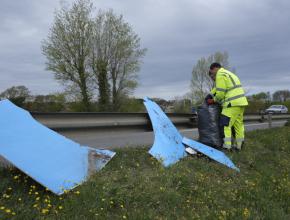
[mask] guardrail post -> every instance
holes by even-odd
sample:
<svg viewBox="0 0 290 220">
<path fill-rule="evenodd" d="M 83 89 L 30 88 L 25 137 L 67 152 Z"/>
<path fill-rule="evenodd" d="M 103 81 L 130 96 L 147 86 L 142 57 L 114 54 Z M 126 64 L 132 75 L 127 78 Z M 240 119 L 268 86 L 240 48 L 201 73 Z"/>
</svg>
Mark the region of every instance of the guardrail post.
<svg viewBox="0 0 290 220">
<path fill-rule="evenodd" d="M 261 117 L 259 120 L 260 123 L 261 121 L 261 123 L 265 121 L 265 116 L 262 112 Z"/>
<path fill-rule="evenodd" d="M 272 115 L 270 112 L 268 115 L 268 120 L 269 128 L 272 128 Z"/>
</svg>

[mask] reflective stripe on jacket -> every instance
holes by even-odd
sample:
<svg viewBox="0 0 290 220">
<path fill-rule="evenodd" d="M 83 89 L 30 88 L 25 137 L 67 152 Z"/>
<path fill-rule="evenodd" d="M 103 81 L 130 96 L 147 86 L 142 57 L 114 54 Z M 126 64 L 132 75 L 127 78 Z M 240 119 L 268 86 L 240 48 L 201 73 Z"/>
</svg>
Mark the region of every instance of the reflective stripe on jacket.
<svg viewBox="0 0 290 220">
<path fill-rule="evenodd" d="M 243 89 L 239 79 L 236 75 L 227 70 L 223 68 L 220 68 L 217 73 L 216 75 L 215 88 L 214 87 L 215 93 L 214 100 L 219 103 L 224 107 L 237 106 L 247 106 L 248 104 L 247 98 L 245 96 L 244 89 Z"/>
</svg>

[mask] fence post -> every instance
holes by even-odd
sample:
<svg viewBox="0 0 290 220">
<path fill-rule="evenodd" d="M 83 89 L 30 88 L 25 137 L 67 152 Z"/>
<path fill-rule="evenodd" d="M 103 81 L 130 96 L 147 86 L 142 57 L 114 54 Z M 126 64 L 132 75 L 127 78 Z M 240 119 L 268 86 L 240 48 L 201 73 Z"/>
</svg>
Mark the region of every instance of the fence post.
<svg viewBox="0 0 290 220">
<path fill-rule="evenodd" d="M 270 112 L 268 115 L 268 120 L 269 128 L 272 128 L 272 115 Z"/>
</svg>

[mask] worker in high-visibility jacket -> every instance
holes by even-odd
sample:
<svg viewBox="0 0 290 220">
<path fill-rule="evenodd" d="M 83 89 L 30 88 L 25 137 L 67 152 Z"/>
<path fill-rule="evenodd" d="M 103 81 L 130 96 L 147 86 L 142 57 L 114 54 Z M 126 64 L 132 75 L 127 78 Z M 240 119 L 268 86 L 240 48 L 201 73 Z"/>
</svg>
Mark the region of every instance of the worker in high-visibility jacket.
<svg viewBox="0 0 290 220">
<path fill-rule="evenodd" d="M 240 151 L 244 142 L 244 130 L 243 117 L 245 109 L 248 103 L 246 96 L 239 79 L 235 74 L 225 69 L 218 63 L 212 63 L 210 67 L 209 74 L 211 78 L 215 81 L 215 86 L 211 92 L 212 94 L 206 97 L 207 104 L 211 104 L 218 103 L 222 105 L 222 110 L 220 120 L 220 124 L 223 128 L 224 134 L 224 140 L 223 147 L 227 149 L 236 148 Z M 235 137 L 232 136 L 232 128 L 234 131 Z"/>
</svg>

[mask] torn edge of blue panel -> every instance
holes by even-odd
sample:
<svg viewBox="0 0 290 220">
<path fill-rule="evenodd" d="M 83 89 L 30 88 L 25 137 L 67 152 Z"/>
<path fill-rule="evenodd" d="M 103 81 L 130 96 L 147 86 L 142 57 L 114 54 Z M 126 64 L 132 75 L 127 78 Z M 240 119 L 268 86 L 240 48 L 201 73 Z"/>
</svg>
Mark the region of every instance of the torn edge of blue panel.
<svg viewBox="0 0 290 220">
<path fill-rule="evenodd" d="M 188 138 L 184 137 L 182 141 L 183 143 L 184 144 L 203 154 L 216 161 L 226 166 L 239 172 L 240 172 L 240 169 L 235 166 L 235 165 L 227 155 L 221 151 L 198 142 Z"/>
</svg>

